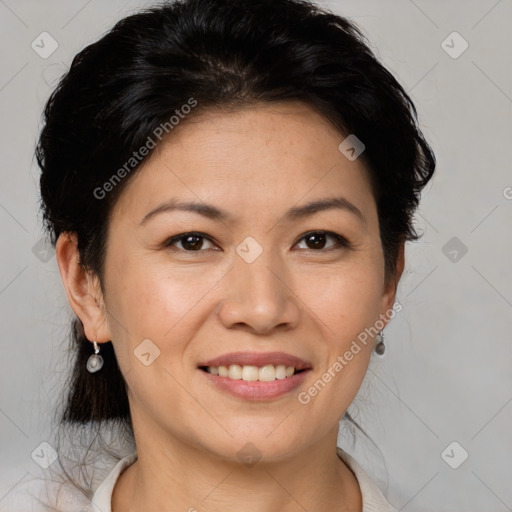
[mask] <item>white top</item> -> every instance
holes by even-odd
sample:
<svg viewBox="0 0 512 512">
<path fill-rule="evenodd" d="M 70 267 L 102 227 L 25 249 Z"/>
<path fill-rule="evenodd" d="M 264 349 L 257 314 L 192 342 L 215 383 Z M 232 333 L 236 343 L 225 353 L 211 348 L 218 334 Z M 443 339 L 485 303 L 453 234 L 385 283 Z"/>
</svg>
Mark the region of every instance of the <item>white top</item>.
<svg viewBox="0 0 512 512">
<path fill-rule="evenodd" d="M 114 486 L 120 474 L 137 459 L 137 454 L 133 453 L 118 461 L 111 471 L 98 487 L 90 501 L 77 491 L 60 492 L 57 506 L 60 512 L 111 512 L 111 502 Z M 338 447 L 337 454 L 353 472 L 359 484 L 361 492 L 363 505 L 362 512 L 398 512 L 395 508 L 387 501 L 378 487 L 352 456 Z M 34 492 L 32 487 L 32 498 L 28 498 L 29 492 L 13 492 L 0 502 L 0 512 L 30 512 L 45 511 L 45 507 L 34 508 L 37 504 L 33 499 Z"/>
</svg>

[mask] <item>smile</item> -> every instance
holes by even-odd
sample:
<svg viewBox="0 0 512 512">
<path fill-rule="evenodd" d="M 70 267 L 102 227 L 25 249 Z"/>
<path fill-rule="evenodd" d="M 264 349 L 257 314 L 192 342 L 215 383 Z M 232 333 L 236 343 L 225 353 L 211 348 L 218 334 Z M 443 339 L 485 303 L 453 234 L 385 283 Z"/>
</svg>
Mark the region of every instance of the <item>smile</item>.
<svg viewBox="0 0 512 512">
<path fill-rule="evenodd" d="M 231 364 L 228 366 L 214 366 L 200 367 L 205 371 L 213 375 L 217 375 L 221 377 L 226 377 L 233 380 L 255 381 L 266 382 L 288 378 L 305 370 L 298 370 L 292 366 L 288 366 L 280 364 L 274 366 L 273 364 L 261 366 Z"/>
<path fill-rule="evenodd" d="M 260 401 L 275 399 L 287 394 L 298 387 L 312 368 L 309 362 L 296 356 L 280 352 L 265 353 L 249 352 L 238 352 L 222 355 L 210 360 L 198 363 L 198 369 L 215 388 L 232 396 L 246 400 Z"/>
</svg>

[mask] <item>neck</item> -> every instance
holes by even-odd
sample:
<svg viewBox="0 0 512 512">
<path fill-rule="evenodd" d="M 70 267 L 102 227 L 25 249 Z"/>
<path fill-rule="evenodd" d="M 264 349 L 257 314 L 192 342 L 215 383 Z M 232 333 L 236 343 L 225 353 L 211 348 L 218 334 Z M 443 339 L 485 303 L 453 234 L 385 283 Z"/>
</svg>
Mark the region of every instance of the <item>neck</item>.
<svg viewBox="0 0 512 512">
<path fill-rule="evenodd" d="M 138 460 L 120 475 L 112 495 L 112 512 L 188 511 L 193 512 L 207 510 L 212 512 L 234 510 L 243 510 L 247 512 L 268 512 L 278 510 L 285 512 L 299 511 L 318 512 L 328 510 L 358 512 L 362 511 L 362 499 L 357 481 L 352 472 L 336 454 L 336 431 L 327 438 L 289 459 L 271 463 L 260 461 L 250 467 L 239 462 L 226 461 L 213 454 L 185 444 L 175 443 L 164 448 L 147 437 L 137 444 Z"/>
</svg>

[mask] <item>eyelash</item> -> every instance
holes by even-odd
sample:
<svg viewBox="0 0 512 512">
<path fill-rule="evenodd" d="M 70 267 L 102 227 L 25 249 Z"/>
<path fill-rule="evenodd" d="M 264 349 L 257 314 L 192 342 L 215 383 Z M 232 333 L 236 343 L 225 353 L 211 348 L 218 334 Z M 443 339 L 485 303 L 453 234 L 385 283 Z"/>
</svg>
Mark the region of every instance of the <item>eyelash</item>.
<svg viewBox="0 0 512 512">
<path fill-rule="evenodd" d="M 336 240 L 337 246 L 330 247 L 326 249 L 300 249 L 316 252 L 329 252 L 332 250 L 338 250 L 344 248 L 351 249 L 352 247 L 351 243 L 343 236 L 330 231 L 318 230 L 314 230 L 303 234 L 295 243 L 294 245 L 313 234 L 323 234 Z M 171 248 L 174 243 L 182 240 L 189 236 L 194 236 L 206 239 L 211 242 L 214 243 L 212 239 L 204 233 L 198 232 L 186 232 L 170 238 L 164 243 L 164 248 Z M 196 250 L 198 251 L 191 250 L 179 249 L 180 251 L 189 253 L 200 252 L 205 252 L 205 250 Z"/>
</svg>

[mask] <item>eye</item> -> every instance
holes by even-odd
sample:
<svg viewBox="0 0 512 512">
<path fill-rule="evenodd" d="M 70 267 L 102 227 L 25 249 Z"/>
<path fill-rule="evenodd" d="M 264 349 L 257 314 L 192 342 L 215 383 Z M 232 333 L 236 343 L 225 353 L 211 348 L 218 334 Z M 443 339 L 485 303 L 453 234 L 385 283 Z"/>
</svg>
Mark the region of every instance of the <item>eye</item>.
<svg viewBox="0 0 512 512">
<path fill-rule="evenodd" d="M 317 251 L 320 250 L 325 249 L 325 251 L 329 250 L 338 249 L 342 247 L 350 248 L 350 244 L 348 240 L 344 237 L 333 232 L 323 231 L 313 231 L 309 232 L 302 236 L 300 240 L 305 240 L 306 245 L 307 244 L 311 246 L 305 248 L 308 249 Z M 335 243 L 326 249 L 326 240 L 329 238 L 333 239 Z"/>
<path fill-rule="evenodd" d="M 182 245 L 181 249 L 188 252 L 200 252 L 204 247 L 204 240 L 213 245 L 209 237 L 201 233 L 193 232 L 185 233 L 173 237 L 167 240 L 164 244 L 165 247 L 169 247 L 173 246 L 177 243 L 181 243 Z"/>
<path fill-rule="evenodd" d="M 320 252 L 324 252 L 338 249 L 343 247 L 350 248 L 350 242 L 344 237 L 333 232 L 323 231 L 311 231 L 302 236 L 299 241 L 304 240 L 307 245 L 306 250 L 312 250 Z M 183 251 L 190 252 L 199 252 L 210 249 L 214 247 L 212 240 L 205 234 L 197 232 L 187 232 L 170 238 L 164 243 L 164 247 L 175 247 Z M 326 242 L 330 238 L 335 242 L 329 246 Z M 205 241 L 213 246 L 204 248 Z M 176 247 L 177 244 L 181 244 L 181 247 Z"/>
</svg>

